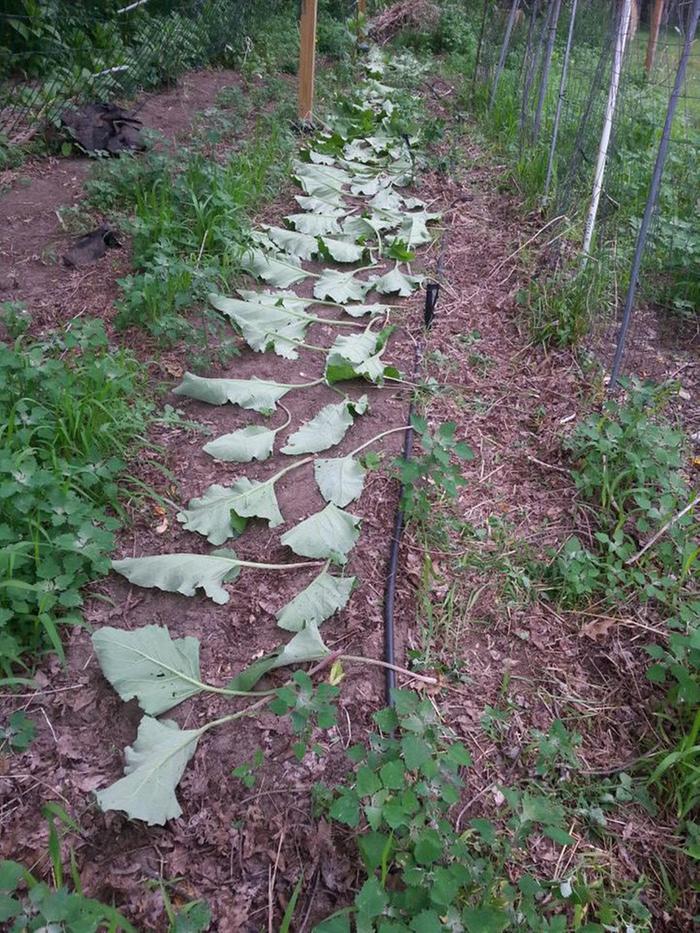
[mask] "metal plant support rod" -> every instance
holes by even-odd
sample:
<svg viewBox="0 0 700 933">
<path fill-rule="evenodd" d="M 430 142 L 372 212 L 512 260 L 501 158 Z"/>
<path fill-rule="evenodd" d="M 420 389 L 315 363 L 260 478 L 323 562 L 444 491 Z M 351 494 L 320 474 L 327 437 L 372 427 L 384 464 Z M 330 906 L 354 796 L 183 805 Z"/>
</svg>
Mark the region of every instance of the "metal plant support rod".
<svg viewBox="0 0 700 933">
<path fill-rule="evenodd" d="M 586 267 L 594 232 L 607 160 L 607 156 L 616 108 L 625 49 L 629 28 L 631 9 L 631 0 L 624 0 L 619 22 L 611 72 L 610 84 L 602 132 L 599 147 L 590 207 L 586 223 L 582 248 L 583 256 L 583 266 Z"/>
<path fill-rule="evenodd" d="M 538 100 L 532 134 L 533 141 L 536 141 L 539 135 L 550 70 L 561 7 L 561 0 L 553 0 L 553 7 L 551 11 L 548 26 L 547 42 L 544 54 Z"/>
<path fill-rule="evenodd" d="M 650 225 L 657 200 L 668 150 L 673 120 L 684 81 L 688 62 L 700 15 L 700 0 L 694 0 L 686 34 L 683 51 L 679 63 L 673 88 L 668 104 L 664 127 L 651 180 L 646 204 L 637 239 L 630 275 L 630 280 L 626 296 L 622 320 L 612 367 L 608 391 L 612 395 L 617 388 L 627 335 L 632 316 L 637 283 Z"/>
<path fill-rule="evenodd" d="M 566 90 L 568 71 L 578 0 L 572 0 L 572 7 L 566 46 L 563 60 L 559 91 L 554 121 L 544 189 L 544 198 L 547 198 L 552 178 L 554 161 L 562 109 Z"/>
<path fill-rule="evenodd" d="M 488 108 L 489 113 L 492 109 L 495 101 L 497 90 L 501 75 L 504 69 L 505 63 L 509 48 L 511 36 L 520 0 L 513 0 L 510 11 L 502 44 L 497 67 L 493 82 Z"/>
</svg>

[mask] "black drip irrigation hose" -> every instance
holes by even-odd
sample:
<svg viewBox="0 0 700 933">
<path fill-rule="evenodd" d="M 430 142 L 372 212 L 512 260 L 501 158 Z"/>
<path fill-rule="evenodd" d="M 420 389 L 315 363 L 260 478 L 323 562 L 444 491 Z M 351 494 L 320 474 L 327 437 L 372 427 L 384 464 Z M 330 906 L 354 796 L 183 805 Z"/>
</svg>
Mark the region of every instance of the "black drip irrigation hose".
<svg viewBox="0 0 700 933">
<path fill-rule="evenodd" d="M 404 515 L 400 499 L 396 511 L 392 538 L 384 605 L 384 660 L 389 665 L 395 665 L 395 643 L 394 610 L 399 551 L 404 524 Z M 413 371 L 411 380 L 414 384 L 421 366 L 425 334 L 429 331 L 432 325 L 439 296 L 443 262 L 447 241 L 447 233 L 443 234 L 435 275 L 436 281 L 429 282 L 426 287 L 423 321 L 423 331 L 416 344 Z M 414 435 L 413 418 L 415 403 L 412 398 L 408 411 L 402 458 L 404 462 L 409 462 L 412 455 Z M 393 693 L 396 687 L 396 673 L 393 667 L 386 667 L 385 672 L 386 703 L 389 707 L 394 705 Z"/>
</svg>

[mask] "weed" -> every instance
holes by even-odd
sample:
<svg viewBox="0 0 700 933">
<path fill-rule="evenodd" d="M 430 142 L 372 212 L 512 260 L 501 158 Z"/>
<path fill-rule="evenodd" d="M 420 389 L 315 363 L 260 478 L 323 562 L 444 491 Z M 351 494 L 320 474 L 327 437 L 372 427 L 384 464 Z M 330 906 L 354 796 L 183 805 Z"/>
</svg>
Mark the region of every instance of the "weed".
<svg viewBox="0 0 700 933">
<path fill-rule="evenodd" d="M 20 338 L 14 346 L 0 346 L 0 406 L 7 416 L 0 432 L 3 450 L 0 459 L 0 577 L 0 667 L 6 674 L 24 653 L 47 643 L 62 656 L 58 624 L 78 622 L 82 586 L 107 571 L 119 510 L 119 481 L 128 455 L 140 441 L 151 411 L 149 402 L 137 402 L 142 376 L 131 355 L 110 349 L 100 321 L 87 321 L 41 344 Z"/>
<path fill-rule="evenodd" d="M 574 843 L 566 828 L 569 816 L 562 805 L 535 786 L 525 789 L 501 788 L 510 815 L 503 828 L 484 818 L 473 818 L 464 832 L 456 832 L 449 811 L 460 799 L 463 771 L 471 765 L 470 753 L 440 722 L 434 705 L 409 691 L 395 691 L 395 706 L 373 714 L 379 731 L 370 735 L 367 745 L 352 746 L 347 752 L 355 768 L 352 779 L 333 789 L 319 785 L 316 789 L 316 803 L 332 820 L 353 830 L 367 877 L 350 908 L 338 912 L 315 928 L 320 933 L 351 930 L 351 916 L 357 929 L 428 930 L 455 929 L 500 931 L 517 927 L 559 933 L 580 925 L 582 918 L 615 928 L 633 922 L 636 930 L 647 928 L 651 916 L 638 897 L 640 887 L 612 896 L 577 872 L 564 882 L 538 880 L 521 866 L 528 839 L 545 836 L 561 847 Z M 546 761 L 569 755 L 574 736 L 553 751 L 550 744 L 562 731 L 550 734 Z"/>
<path fill-rule="evenodd" d="M 10 933 L 22 933 L 29 930 L 61 930 L 67 933 L 94 933 L 105 930 L 136 933 L 135 928 L 115 908 L 84 896 L 80 877 L 72 850 L 68 870 L 73 888 L 67 883 L 61 848 L 63 830 L 79 831 L 79 827 L 60 805 L 52 802 L 44 806 L 42 813 L 49 826 L 48 852 L 54 884 L 41 881 L 32 873 L 16 861 L 0 861 L 0 921 L 4 922 L 3 928 Z"/>
<path fill-rule="evenodd" d="M 5 301 L 0 304 L 0 322 L 7 332 L 10 338 L 14 340 L 24 334 L 28 329 L 31 323 L 31 316 L 23 302 L 15 301 Z"/>
<path fill-rule="evenodd" d="M 630 561 L 642 542 L 682 509 L 690 500 L 690 492 L 682 469 L 684 456 L 683 435 L 659 414 L 669 390 L 633 381 L 625 384 L 626 398 L 622 403 L 616 400 L 607 401 L 600 415 L 594 415 L 582 422 L 566 444 L 576 463 L 572 476 L 581 495 L 595 507 L 599 530 L 594 533 L 594 548 L 586 548 L 576 536 L 568 540 L 552 566 L 552 580 L 561 601 L 573 605 L 583 599 L 603 596 L 608 600 L 624 600 L 630 591 L 637 591 L 642 599 L 674 603 L 688 580 L 698 554 L 694 541 L 696 525 L 690 512 L 673 524 L 662 538 L 638 560 Z"/>
<path fill-rule="evenodd" d="M 423 454 L 410 460 L 398 460 L 395 464 L 403 487 L 402 506 L 408 522 L 425 523 L 433 508 L 427 492 L 431 487 L 440 490 L 442 494 L 451 499 L 455 498 L 459 487 L 464 485 L 466 481 L 453 461 L 457 458 L 468 460 L 473 459 L 474 453 L 467 444 L 456 440 L 456 424 L 449 422 L 441 424 L 435 433 L 429 432 L 427 420 L 418 416 L 413 416 L 412 423 L 414 428 L 420 435 L 420 441 Z"/>
<path fill-rule="evenodd" d="M 21 710 L 17 710 L 8 717 L 7 726 L 0 726 L 0 752 L 7 744 L 12 751 L 20 753 L 25 751 L 31 744 L 36 734 L 36 726 L 34 720 Z"/>
</svg>

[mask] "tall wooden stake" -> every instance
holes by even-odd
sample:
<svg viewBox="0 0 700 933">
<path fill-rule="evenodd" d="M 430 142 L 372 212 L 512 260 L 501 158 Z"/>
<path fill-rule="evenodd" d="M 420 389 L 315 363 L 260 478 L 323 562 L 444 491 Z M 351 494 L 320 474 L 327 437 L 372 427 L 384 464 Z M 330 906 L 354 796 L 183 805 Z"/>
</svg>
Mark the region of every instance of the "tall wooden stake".
<svg viewBox="0 0 700 933">
<path fill-rule="evenodd" d="M 654 64 L 661 21 L 663 14 L 665 4 L 665 0 L 655 0 L 652 13 L 649 36 L 646 54 L 645 67 L 648 76 L 651 74 Z"/>
<path fill-rule="evenodd" d="M 301 123 L 311 123 L 313 115 L 315 71 L 316 30 L 317 24 L 317 0 L 301 0 L 300 39 L 300 54 L 298 78 L 299 93 L 298 100 L 298 117 Z"/>
</svg>

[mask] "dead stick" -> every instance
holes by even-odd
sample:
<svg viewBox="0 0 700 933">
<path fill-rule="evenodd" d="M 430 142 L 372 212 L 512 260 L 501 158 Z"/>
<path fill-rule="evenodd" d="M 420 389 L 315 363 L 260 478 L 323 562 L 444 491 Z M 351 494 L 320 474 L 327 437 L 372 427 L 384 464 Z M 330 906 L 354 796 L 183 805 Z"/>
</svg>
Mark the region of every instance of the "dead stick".
<svg viewBox="0 0 700 933">
<path fill-rule="evenodd" d="M 487 277 L 487 281 L 491 279 L 507 262 L 514 258 L 543 232 L 558 221 L 563 220 L 569 220 L 565 215 L 561 215 L 552 219 L 541 228 L 531 237 L 516 250 L 494 267 Z"/>
<path fill-rule="evenodd" d="M 700 495 L 697 495 L 687 506 L 668 521 L 647 543 L 639 552 L 628 559 L 624 564 L 631 565 L 635 563 L 674 525 L 697 505 L 700 500 Z"/>
</svg>

